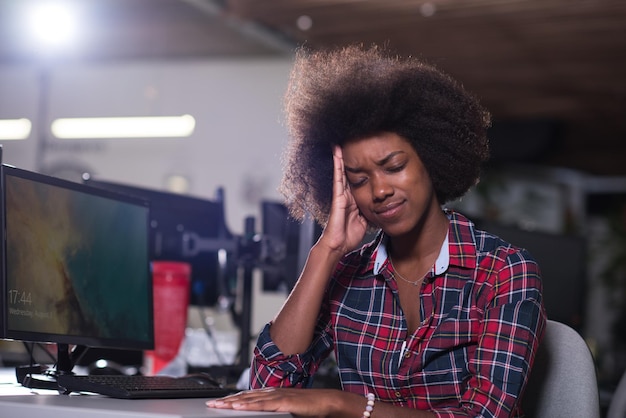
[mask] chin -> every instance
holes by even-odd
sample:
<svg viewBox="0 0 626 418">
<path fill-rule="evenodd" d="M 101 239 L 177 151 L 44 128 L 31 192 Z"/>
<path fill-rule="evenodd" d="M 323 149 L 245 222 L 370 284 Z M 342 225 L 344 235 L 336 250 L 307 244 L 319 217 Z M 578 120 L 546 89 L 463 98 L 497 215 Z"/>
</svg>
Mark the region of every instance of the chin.
<svg viewBox="0 0 626 418">
<path fill-rule="evenodd" d="M 404 235 L 408 232 L 406 228 L 401 228 L 396 225 L 391 226 L 382 227 L 379 229 L 382 229 L 385 234 L 389 237 L 396 237 Z"/>
<path fill-rule="evenodd" d="M 416 233 L 416 225 L 412 223 L 406 222 L 398 222 L 394 223 L 390 223 L 379 228 L 384 231 L 387 236 L 392 237 L 397 237 L 411 235 Z"/>
</svg>

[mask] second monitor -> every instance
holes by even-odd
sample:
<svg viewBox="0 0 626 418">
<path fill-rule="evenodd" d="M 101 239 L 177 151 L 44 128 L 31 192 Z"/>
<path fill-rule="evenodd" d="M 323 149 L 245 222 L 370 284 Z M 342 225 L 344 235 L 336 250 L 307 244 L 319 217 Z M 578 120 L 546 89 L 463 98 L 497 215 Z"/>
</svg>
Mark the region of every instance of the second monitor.
<svg viewBox="0 0 626 418">
<path fill-rule="evenodd" d="M 161 191 L 143 187 L 96 179 L 89 175 L 84 175 L 83 183 L 96 187 L 143 198 L 149 201 L 151 206 L 150 235 L 150 259 L 188 262 L 192 269 L 192 276 L 190 301 L 191 305 L 208 307 L 217 305 L 221 297 L 230 297 L 236 285 L 236 263 L 234 256 L 235 238 L 226 225 L 223 200 L 209 200 L 176 193 Z M 212 248 L 197 248 L 196 241 L 213 242 Z"/>
</svg>

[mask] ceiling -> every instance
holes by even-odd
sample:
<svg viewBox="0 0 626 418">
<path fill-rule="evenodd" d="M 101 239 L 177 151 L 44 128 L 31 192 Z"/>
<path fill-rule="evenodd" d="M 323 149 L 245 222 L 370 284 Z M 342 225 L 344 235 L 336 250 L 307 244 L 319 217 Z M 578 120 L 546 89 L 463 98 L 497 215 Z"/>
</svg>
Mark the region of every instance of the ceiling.
<svg viewBox="0 0 626 418">
<path fill-rule="evenodd" d="M 79 0 L 88 31 L 82 37 L 82 48 L 64 53 L 63 59 L 98 61 L 136 59 L 178 59 L 216 57 L 290 56 L 296 46 L 305 44 L 312 48 L 325 48 L 351 43 L 384 44 L 397 53 L 422 57 L 455 77 L 477 95 L 494 116 L 494 126 L 504 127 L 495 141 L 503 161 L 516 159 L 573 168 L 600 175 L 626 175 L 626 1 L 620 0 L 224 0 Z M 19 30 L 19 9 L 35 0 L 0 0 L 0 63 L 27 62 L 37 57 Z"/>
</svg>

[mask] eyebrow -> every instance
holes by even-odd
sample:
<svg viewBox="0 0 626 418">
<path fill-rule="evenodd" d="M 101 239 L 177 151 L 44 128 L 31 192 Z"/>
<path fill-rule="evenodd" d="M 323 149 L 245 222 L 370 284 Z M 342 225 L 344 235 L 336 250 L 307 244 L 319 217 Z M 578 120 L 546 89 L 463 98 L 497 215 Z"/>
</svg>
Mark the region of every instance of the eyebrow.
<svg viewBox="0 0 626 418">
<path fill-rule="evenodd" d="M 380 160 L 376 162 L 376 165 L 381 166 L 385 165 L 387 163 L 393 158 L 397 155 L 402 154 L 404 154 L 404 151 L 394 151 L 389 154 Z M 355 173 L 357 173 L 363 171 L 363 169 L 359 167 L 352 167 L 346 166 L 344 161 L 344 168 L 346 172 Z"/>
</svg>

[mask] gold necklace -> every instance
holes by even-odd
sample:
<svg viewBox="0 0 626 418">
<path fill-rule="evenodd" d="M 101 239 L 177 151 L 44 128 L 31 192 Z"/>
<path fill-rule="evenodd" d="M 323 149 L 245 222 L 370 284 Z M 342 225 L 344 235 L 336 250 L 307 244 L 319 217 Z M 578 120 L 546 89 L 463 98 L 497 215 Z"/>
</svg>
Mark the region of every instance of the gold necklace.
<svg viewBox="0 0 626 418">
<path fill-rule="evenodd" d="M 405 282 L 406 282 L 413 285 L 414 286 L 418 286 L 418 285 L 423 279 L 423 277 L 414 281 L 409 280 L 402 276 L 397 269 L 393 263 L 393 259 L 389 256 L 389 260 L 391 265 L 392 266 L 394 271 L 393 276 L 396 277 L 396 276 Z"/>
</svg>

